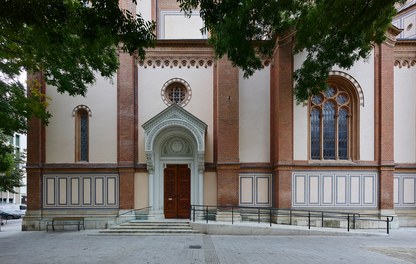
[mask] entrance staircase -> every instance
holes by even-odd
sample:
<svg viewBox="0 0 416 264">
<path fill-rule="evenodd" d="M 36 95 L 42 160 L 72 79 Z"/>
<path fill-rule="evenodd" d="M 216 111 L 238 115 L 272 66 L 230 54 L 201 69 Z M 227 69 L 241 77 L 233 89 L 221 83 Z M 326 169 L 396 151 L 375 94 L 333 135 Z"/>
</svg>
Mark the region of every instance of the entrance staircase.
<svg viewBox="0 0 416 264">
<path fill-rule="evenodd" d="M 191 228 L 189 221 L 179 221 L 181 220 L 173 221 L 163 221 L 165 220 L 156 221 L 132 220 L 132 221 L 115 226 L 113 226 L 108 229 L 100 230 L 99 233 L 103 235 L 167 235 L 183 235 L 196 234 L 199 232 Z"/>
</svg>

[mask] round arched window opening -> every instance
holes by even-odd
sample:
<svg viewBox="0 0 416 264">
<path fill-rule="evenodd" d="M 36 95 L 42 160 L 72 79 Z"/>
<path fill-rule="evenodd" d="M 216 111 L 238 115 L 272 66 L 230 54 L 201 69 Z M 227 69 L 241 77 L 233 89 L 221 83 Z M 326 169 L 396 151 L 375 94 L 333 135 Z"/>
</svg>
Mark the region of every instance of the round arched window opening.
<svg viewBox="0 0 416 264">
<path fill-rule="evenodd" d="M 189 102 L 191 98 L 192 93 L 189 85 L 185 80 L 178 78 L 173 78 L 166 82 L 163 86 L 161 91 L 161 95 L 162 99 L 166 105 L 177 104 L 181 106 L 186 106 Z"/>
</svg>

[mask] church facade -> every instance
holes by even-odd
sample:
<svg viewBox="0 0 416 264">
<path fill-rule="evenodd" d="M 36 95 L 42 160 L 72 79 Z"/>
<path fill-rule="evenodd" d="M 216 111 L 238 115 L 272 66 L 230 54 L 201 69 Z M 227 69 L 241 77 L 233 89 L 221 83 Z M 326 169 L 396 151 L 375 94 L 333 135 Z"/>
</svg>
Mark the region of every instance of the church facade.
<svg viewBox="0 0 416 264">
<path fill-rule="evenodd" d="M 374 46 L 372 53 L 366 60 L 359 61 L 349 70 L 334 68 L 330 73 L 327 90 L 305 102 L 297 103 L 293 95 L 293 73 L 303 62 L 305 54 L 292 54 L 293 35 L 283 36 L 279 39 L 273 59 L 263 61 L 264 69 L 245 80 L 241 71 L 225 58 L 216 59 L 212 49 L 199 30 L 203 25 L 197 11 L 189 19 L 184 17 L 174 0 L 139 1 L 137 6 L 127 1 L 121 1 L 124 8 L 142 13 L 145 19 L 156 20 L 158 41 L 154 49 L 149 49 L 144 60 L 123 53 L 119 54 L 120 68 L 110 81 L 97 75 L 97 82 L 89 88 L 86 97 L 73 97 L 57 93 L 55 88 L 44 84 L 41 89 L 52 99 L 48 109 L 53 115 L 47 127 L 36 120 L 29 121 L 27 177 L 27 213 L 23 220 L 23 230 L 45 229 L 46 222 L 54 216 L 73 215 L 86 217 L 86 228 L 103 228 L 113 223 L 118 214 L 131 210 L 149 207 L 150 213 L 155 218 L 188 218 L 190 205 L 226 205 L 367 212 L 397 215 L 401 226 L 416 225 L 416 7 L 414 2 L 402 8 L 396 17 L 384 43 Z M 42 76 L 31 76 L 42 81 Z"/>
</svg>

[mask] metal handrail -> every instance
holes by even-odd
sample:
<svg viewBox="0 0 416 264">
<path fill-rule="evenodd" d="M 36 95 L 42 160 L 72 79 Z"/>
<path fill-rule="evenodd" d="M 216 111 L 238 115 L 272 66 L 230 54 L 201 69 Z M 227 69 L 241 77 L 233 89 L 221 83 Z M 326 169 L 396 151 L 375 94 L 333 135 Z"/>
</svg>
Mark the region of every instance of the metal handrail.
<svg viewBox="0 0 416 264">
<path fill-rule="evenodd" d="M 133 212 L 139 211 L 143 211 L 147 209 L 149 209 L 153 206 L 150 206 L 146 207 L 137 209 L 133 209 L 123 213 L 122 214 L 118 213 L 117 217 L 119 217 L 126 214 Z"/>
<path fill-rule="evenodd" d="M 347 230 L 350 231 L 350 226 L 352 223 L 352 229 L 356 229 L 356 225 L 357 221 L 367 221 L 386 222 L 387 226 L 386 225 L 387 235 L 390 231 L 390 224 L 395 217 L 391 215 L 371 214 L 364 214 L 352 212 L 323 211 L 317 210 L 298 209 L 286 208 L 257 207 L 235 206 L 200 205 L 191 205 L 190 208 L 191 213 L 189 218 L 195 222 L 196 212 L 202 212 L 208 224 L 210 212 L 215 211 L 224 210 L 231 211 L 231 222 L 234 223 L 234 214 L 236 211 L 245 211 L 246 215 L 253 215 L 257 216 L 257 223 L 264 222 L 266 221 L 261 221 L 261 216 L 268 216 L 270 226 L 272 226 L 272 216 L 276 216 L 276 223 L 279 216 L 289 216 L 289 225 L 292 225 L 292 217 L 306 217 L 308 220 L 308 227 L 310 230 L 312 219 L 320 218 L 322 228 L 324 225 L 324 219 L 336 219 L 347 220 Z"/>
</svg>

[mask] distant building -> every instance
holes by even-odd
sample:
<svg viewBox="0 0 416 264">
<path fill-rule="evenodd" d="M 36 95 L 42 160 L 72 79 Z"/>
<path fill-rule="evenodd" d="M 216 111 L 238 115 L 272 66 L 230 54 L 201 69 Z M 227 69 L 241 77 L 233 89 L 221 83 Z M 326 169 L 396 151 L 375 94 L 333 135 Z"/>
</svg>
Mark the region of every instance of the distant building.
<svg viewBox="0 0 416 264">
<path fill-rule="evenodd" d="M 21 187 L 17 187 L 14 189 L 15 193 L 9 192 L 0 192 L 0 204 L 15 204 L 19 205 L 22 204 L 26 204 L 26 176 L 24 176 L 22 180 L 23 186 Z M 14 146 L 16 153 L 18 154 L 25 150 L 26 146 L 26 135 L 18 134 L 14 134 L 13 137 L 10 137 L 9 143 Z M 24 165 L 23 163 L 22 166 Z"/>
<path fill-rule="evenodd" d="M 72 97 L 58 93 L 54 87 L 44 85 L 42 89 L 52 100 L 49 109 L 53 116 L 48 127 L 32 119 L 28 136 L 28 210 L 23 222 L 23 230 L 44 228 L 47 220 L 56 215 L 81 215 L 86 217 L 87 228 L 102 228 L 113 222 L 119 212 L 151 206 L 150 214 L 156 218 L 188 218 L 190 204 L 254 206 L 382 213 L 398 215 L 399 225 L 416 225 L 416 44 L 416 6 L 413 2 L 401 9 L 388 32 L 386 42 L 375 46 L 368 59 L 359 61 L 349 70 L 333 68 L 328 79 L 328 90 L 298 105 L 294 99 L 292 74 L 305 59 L 305 54 L 292 54 L 292 36 L 282 37 L 271 61 L 264 60 L 264 68 L 248 79 L 225 58 L 217 60 L 204 35 L 198 30 L 204 25 L 196 10 L 189 20 L 182 15 L 175 0 L 139 1 L 137 7 L 127 0 L 120 2 L 129 10 L 142 13 L 145 19 L 157 21 L 157 40 L 156 48 L 148 50 L 144 62 L 123 53 L 119 55 L 120 69 L 111 82 L 97 76 L 97 83 L 89 88 L 86 97 Z"/>
</svg>

